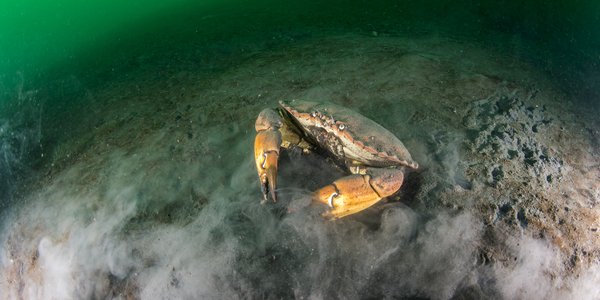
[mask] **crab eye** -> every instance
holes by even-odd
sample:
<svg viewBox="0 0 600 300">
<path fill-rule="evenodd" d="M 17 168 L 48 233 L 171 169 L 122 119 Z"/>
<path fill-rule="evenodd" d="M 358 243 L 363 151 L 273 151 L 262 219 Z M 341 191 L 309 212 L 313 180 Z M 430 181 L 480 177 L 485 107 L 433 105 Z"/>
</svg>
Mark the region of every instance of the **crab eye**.
<svg viewBox="0 0 600 300">
<path fill-rule="evenodd" d="M 314 118 L 315 116 L 316 118 L 316 112 L 312 112 L 311 111 L 310 116 Z"/>
<path fill-rule="evenodd" d="M 344 130 L 345 129 L 345 125 L 343 124 L 339 124 L 338 126 L 339 130 Z"/>
</svg>

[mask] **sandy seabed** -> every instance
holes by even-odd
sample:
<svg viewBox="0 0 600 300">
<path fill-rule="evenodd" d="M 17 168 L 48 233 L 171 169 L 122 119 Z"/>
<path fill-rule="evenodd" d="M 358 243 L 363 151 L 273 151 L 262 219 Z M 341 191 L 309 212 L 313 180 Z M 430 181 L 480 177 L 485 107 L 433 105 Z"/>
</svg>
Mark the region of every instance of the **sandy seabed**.
<svg viewBox="0 0 600 300">
<path fill-rule="evenodd" d="M 266 51 L 248 51 L 240 62 L 221 71 L 189 70 L 143 66 L 123 77 L 86 92 L 89 129 L 67 139 L 53 148 L 45 174 L 10 212 L 1 229 L 0 285 L 4 299 L 139 298 L 147 299 L 250 298 L 377 298 L 486 299 L 596 299 L 600 297 L 600 207 L 600 121 L 593 110 L 580 107 L 546 75 L 518 58 L 489 48 L 438 36 L 409 39 L 375 34 L 371 36 L 349 35 L 308 38 Z M 309 192 L 342 175 L 324 160 L 295 153 L 285 154 L 281 161 L 280 202 L 263 207 L 253 160 L 254 118 L 264 107 L 274 107 L 279 99 L 328 100 L 353 109 L 383 125 L 401 139 L 421 168 L 410 174 L 400 194 L 360 214 L 335 221 L 324 221 L 319 214 L 324 208 L 309 204 Z"/>
</svg>

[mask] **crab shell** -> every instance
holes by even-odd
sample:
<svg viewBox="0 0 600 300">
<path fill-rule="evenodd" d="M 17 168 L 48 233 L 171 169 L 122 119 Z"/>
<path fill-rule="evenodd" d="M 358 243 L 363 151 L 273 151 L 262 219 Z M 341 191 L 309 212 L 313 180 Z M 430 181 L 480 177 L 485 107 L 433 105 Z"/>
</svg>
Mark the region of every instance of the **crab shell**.
<svg viewBox="0 0 600 300">
<path fill-rule="evenodd" d="M 346 162 L 347 166 L 358 165 L 370 167 L 385 167 L 402 166 L 414 169 L 418 169 L 418 164 L 412 159 L 410 154 L 404 145 L 396 136 L 380 125 L 368 118 L 354 111 L 341 106 L 325 102 L 315 102 L 299 100 L 279 101 L 280 106 L 291 118 L 293 123 L 302 130 L 304 134 L 328 150 L 337 158 Z"/>
</svg>

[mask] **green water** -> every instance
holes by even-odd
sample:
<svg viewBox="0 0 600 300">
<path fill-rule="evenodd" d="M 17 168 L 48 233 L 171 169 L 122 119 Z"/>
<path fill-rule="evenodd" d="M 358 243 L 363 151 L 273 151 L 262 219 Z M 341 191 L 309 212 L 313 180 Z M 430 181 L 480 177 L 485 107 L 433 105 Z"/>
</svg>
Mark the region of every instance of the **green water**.
<svg viewBox="0 0 600 300">
<path fill-rule="evenodd" d="M 125 1 L 27 1 L 4 1 L 0 10 L 0 25 L 2 29 L 0 46 L 3 50 L 2 61 L 2 70 L 6 72 L 15 70 L 42 71 L 49 65 L 63 63 L 69 60 L 75 59 L 86 49 L 100 46 L 114 38 L 118 39 L 124 29 L 139 26 L 142 22 L 147 22 L 149 17 L 162 11 L 170 9 L 180 1 Z"/>
<path fill-rule="evenodd" d="M 600 42 L 600 5 L 593 1 L 490 1 L 486 3 L 474 3 L 470 1 L 280 1 L 182 1 L 60 1 L 4 0 L 0 7 L 0 74 L 9 75 L 17 71 L 38 75 L 52 67 L 60 69 L 85 66 L 91 62 L 104 62 L 108 59 L 125 55 L 139 55 L 149 45 L 172 46 L 198 39 L 205 41 L 218 41 L 234 36 L 256 35 L 256 39 L 275 31 L 305 30 L 309 28 L 314 31 L 335 29 L 353 31 L 442 31 L 455 35 L 473 35 L 488 36 L 497 31 L 528 39 L 536 44 L 558 52 L 563 56 L 575 56 L 593 63 L 598 63 L 598 46 Z"/>
</svg>

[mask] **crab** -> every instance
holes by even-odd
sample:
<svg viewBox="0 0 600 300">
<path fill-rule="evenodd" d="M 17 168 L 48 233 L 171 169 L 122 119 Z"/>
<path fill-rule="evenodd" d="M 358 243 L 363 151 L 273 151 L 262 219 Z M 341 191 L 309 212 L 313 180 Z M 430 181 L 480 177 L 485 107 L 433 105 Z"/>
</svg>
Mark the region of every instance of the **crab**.
<svg viewBox="0 0 600 300">
<path fill-rule="evenodd" d="M 348 174 L 311 193 L 312 201 L 328 206 L 328 210 L 322 215 L 329 219 L 336 219 L 357 213 L 397 193 L 402 185 L 406 172 L 417 169 L 418 165 L 411 157 L 410 153 L 399 139 L 386 129 L 372 120 L 348 108 L 328 102 L 319 102 L 299 100 L 279 101 L 279 107 L 265 109 L 260 112 L 255 123 L 256 134 L 254 147 L 256 164 L 264 203 L 271 199 L 277 202 L 277 174 L 280 149 L 300 148 L 305 152 L 325 153 Z"/>
</svg>

